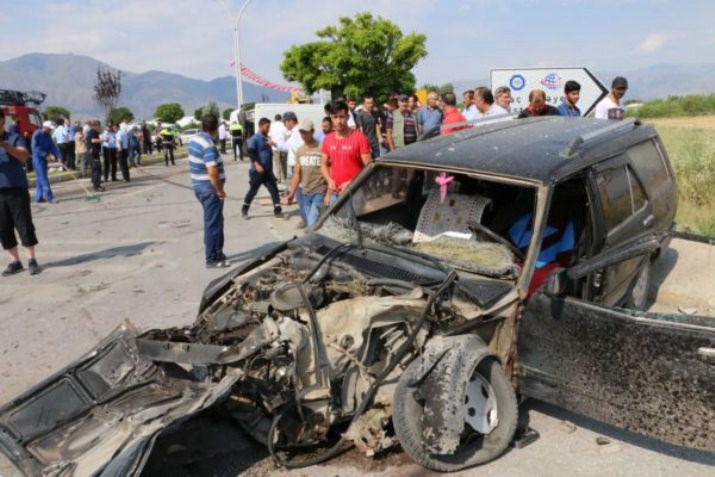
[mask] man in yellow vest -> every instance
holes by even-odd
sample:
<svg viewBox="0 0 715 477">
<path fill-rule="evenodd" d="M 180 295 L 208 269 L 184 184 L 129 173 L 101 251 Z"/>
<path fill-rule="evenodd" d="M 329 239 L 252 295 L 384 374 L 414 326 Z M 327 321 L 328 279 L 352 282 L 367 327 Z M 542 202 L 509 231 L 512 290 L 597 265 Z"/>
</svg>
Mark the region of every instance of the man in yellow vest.
<svg viewBox="0 0 715 477">
<path fill-rule="evenodd" d="M 164 127 L 159 134 L 162 140 L 164 153 L 165 165 L 168 167 L 170 159 L 172 165 L 175 165 L 174 152 L 174 148 L 175 134 L 174 130 L 169 127 Z"/>
<path fill-rule="evenodd" d="M 236 121 L 231 121 L 229 128 L 232 140 L 232 146 L 234 157 L 234 161 L 237 161 L 237 158 L 240 157 L 241 161 L 244 161 L 243 152 L 243 128 L 240 123 Z M 237 148 L 238 150 L 238 156 L 237 153 Z"/>
</svg>

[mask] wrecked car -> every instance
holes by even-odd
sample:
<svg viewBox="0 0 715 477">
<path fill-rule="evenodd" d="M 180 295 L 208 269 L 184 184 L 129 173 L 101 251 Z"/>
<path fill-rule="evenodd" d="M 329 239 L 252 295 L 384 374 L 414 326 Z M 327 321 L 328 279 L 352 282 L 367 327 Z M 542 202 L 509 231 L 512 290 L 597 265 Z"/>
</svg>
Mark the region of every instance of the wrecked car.
<svg viewBox="0 0 715 477">
<path fill-rule="evenodd" d="M 24 475 L 139 475 L 157 436 L 207 407 L 217 406 L 267 447 L 276 461 L 289 468 L 324 462 L 351 444 L 371 455 L 398 444 L 418 463 L 436 471 L 454 471 L 499 458 L 516 435 L 520 399 L 533 397 L 622 428 L 677 445 L 715 450 L 715 325 L 712 318 L 644 312 L 654 295 L 653 266 L 668 244 L 676 208 L 677 189 L 667 154 L 655 130 L 636 121 L 608 122 L 597 120 L 550 117 L 483 125 L 401 149 L 367 166 L 308 234 L 265 250 L 208 286 L 192 326 L 138 332 L 127 322 L 77 362 L 0 408 L 0 467 Z"/>
</svg>

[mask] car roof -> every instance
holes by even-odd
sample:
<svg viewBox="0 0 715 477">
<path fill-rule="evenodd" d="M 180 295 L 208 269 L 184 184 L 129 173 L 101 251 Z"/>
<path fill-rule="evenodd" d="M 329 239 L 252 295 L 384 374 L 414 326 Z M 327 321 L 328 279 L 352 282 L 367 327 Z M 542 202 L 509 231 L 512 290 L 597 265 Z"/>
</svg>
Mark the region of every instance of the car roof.
<svg viewBox="0 0 715 477">
<path fill-rule="evenodd" d="M 620 122 L 598 119 L 549 116 L 540 118 L 510 119 L 491 123 L 441 136 L 401 148 L 378 159 L 378 163 L 382 162 L 459 169 L 523 179 L 548 185 L 574 173 L 601 159 L 617 153 L 632 144 L 656 136 L 655 130 L 651 127 L 632 120 Z"/>
</svg>

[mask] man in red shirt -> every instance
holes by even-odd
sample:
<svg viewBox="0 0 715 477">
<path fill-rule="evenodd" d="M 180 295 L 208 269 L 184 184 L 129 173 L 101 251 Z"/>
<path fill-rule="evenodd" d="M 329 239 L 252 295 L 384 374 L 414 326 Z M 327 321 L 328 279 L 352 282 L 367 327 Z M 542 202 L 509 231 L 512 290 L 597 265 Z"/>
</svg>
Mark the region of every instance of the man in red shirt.
<svg viewBox="0 0 715 477">
<path fill-rule="evenodd" d="M 327 135 L 323 141 L 322 150 L 321 171 L 323 176 L 328 184 L 328 194 L 326 194 L 326 202 L 335 200 L 344 189 L 372 159 L 370 144 L 366 136 L 360 130 L 348 128 L 348 105 L 343 101 L 337 101 L 333 104 L 331 115 L 334 131 Z"/>
<path fill-rule="evenodd" d="M 444 128 L 444 126 L 451 124 L 464 123 L 468 120 L 459 111 L 456 106 L 456 97 L 453 93 L 447 92 L 442 95 L 442 102 L 444 106 L 444 115 L 442 123 L 443 127 L 440 134 L 444 135 L 449 134 L 455 131 L 462 130 L 467 128 L 466 124 L 450 128 Z"/>
</svg>

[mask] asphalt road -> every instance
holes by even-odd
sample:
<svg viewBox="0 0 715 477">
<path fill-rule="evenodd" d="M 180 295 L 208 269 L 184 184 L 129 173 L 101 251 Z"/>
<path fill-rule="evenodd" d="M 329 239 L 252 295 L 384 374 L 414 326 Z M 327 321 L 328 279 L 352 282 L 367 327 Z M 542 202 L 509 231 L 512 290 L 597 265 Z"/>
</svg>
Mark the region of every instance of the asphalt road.
<svg viewBox="0 0 715 477">
<path fill-rule="evenodd" d="M 70 363 L 127 318 L 141 329 L 187 325 L 193 321 L 204 285 L 223 271 L 204 269 L 201 210 L 191 190 L 185 160 L 179 160 L 177 167 L 149 166 L 133 172 L 132 183 L 110 183 L 98 202 L 86 200 L 78 184 L 66 181 L 53 187 L 61 203 L 32 205 L 40 243 L 36 252 L 44 271 L 36 277 L 24 273 L 0 280 L 0 404 Z M 522 407 L 531 425 L 542 437 L 524 449 L 514 449 L 490 465 L 456 474 L 487 476 L 497 475 L 660 476 L 715 476 L 715 455 L 665 445 L 614 429 L 536 401 Z M 270 475 L 362 476 L 367 475 L 430 475 L 398 449 L 374 460 L 352 451 L 324 465 L 290 472 L 275 468 L 267 453 L 233 425 L 210 412 L 188 422 L 174 432 L 159 440 L 143 475 L 209 476 Z M 228 162 L 227 166 L 226 239 L 225 252 L 236 262 L 266 243 L 289 238 L 299 232 L 294 214 L 283 220 L 273 219 L 270 207 L 254 204 L 250 221 L 240 219 L 240 208 L 247 185 L 247 164 Z"/>
</svg>

